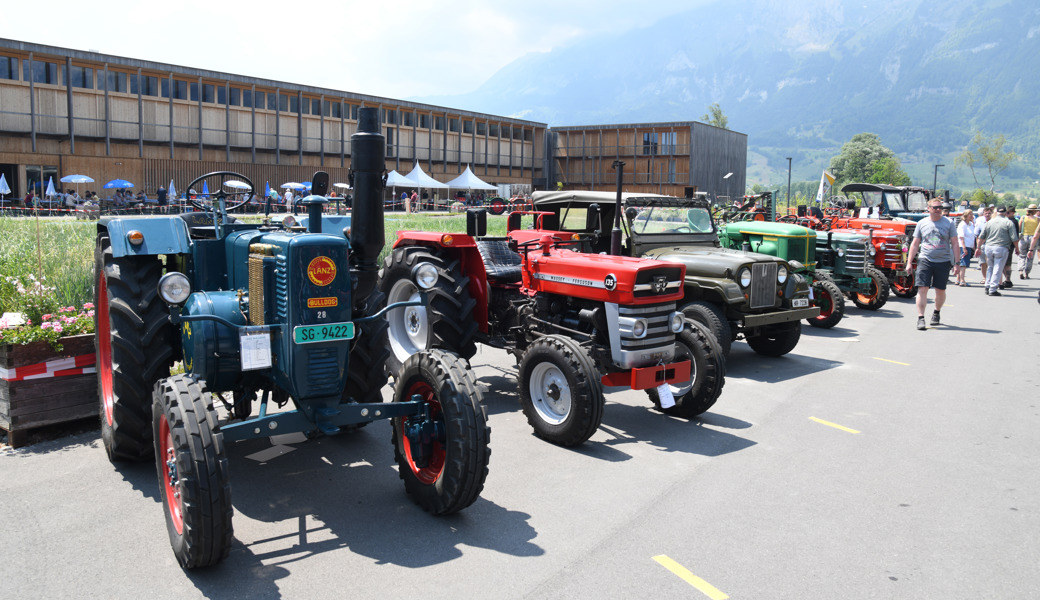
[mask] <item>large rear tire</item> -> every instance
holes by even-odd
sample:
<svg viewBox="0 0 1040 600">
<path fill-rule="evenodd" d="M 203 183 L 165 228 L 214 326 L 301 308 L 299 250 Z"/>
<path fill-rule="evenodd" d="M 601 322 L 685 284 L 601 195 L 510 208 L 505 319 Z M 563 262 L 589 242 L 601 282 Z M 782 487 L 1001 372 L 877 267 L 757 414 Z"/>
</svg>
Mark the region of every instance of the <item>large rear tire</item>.
<svg viewBox="0 0 1040 600">
<path fill-rule="evenodd" d="M 833 327 L 842 320 L 845 308 L 845 301 L 840 289 L 834 282 L 826 279 L 817 279 L 812 286 L 816 305 L 820 308 L 820 313 L 817 317 L 806 319 L 809 324 L 814 327 L 828 329 Z"/>
<path fill-rule="evenodd" d="M 164 513 L 172 548 L 179 563 L 185 570 L 217 564 L 229 555 L 233 535 L 232 520 L 233 513 L 228 463 L 212 400 L 205 383 L 186 375 L 179 375 L 159 381 L 155 387 L 152 408 L 152 418 L 156 465 Z"/>
<path fill-rule="evenodd" d="M 853 294 L 852 299 L 856 306 L 862 309 L 875 311 L 881 308 L 887 301 L 889 297 L 889 286 L 888 281 L 884 274 L 879 270 L 873 267 L 867 267 L 867 275 L 872 280 L 867 293 L 863 294 Z"/>
<path fill-rule="evenodd" d="M 478 498 L 488 473 L 490 432 L 481 393 L 464 361 L 453 354 L 438 350 L 432 350 L 413 355 L 406 360 L 395 384 L 394 402 L 405 402 L 417 395 L 429 405 L 429 422 L 417 417 L 394 418 L 392 424 L 392 440 L 395 450 L 395 458 L 408 495 L 423 509 L 435 515 L 450 514 L 469 506 Z M 408 428 L 423 426 L 421 435 L 407 435 Z"/>
<path fill-rule="evenodd" d="M 388 304 L 419 299 L 419 291 L 411 278 L 412 268 L 423 261 L 437 266 L 439 276 L 435 287 L 428 291 L 429 306 L 416 306 L 394 309 L 387 314 L 390 353 L 386 362 L 390 374 L 396 376 L 409 356 L 421 351 L 434 348 L 449 350 L 468 360 L 476 353 L 475 338 L 478 329 L 474 314 L 476 303 L 469 293 L 469 277 L 463 273 L 458 259 L 449 259 L 430 247 L 403 247 L 392 250 L 379 273 L 379 289 L 384 293 Z"/>
<path fill-rule="evenodd" d="M 390 347 L 388 343 L 388 323 L 386 318 L 372 320 L 359 324 L 358 334 L 353 341 L 349 355 L 347 379 L 342 398 L 343 402 L 373 403 L 382 401 L 382 389 L 387 382 L 386 362 L 390 355 Z M 377 289 L 372 292 L 366 301 L 356 308 L 355 314 L 371 315 L 386 306 L 385 295 Z"/>
<path fill-rule="evenodd" d="M 601 423 L 605 401 L 595 365 L 584 349 L 570 338 L 557 335 L 547 335 L 536 340 L 526 349 L 520 361 L 518 377 L 520 398 L 523 411 L 536 436 L 555 444 L 566 447 L 577 446 L 591 437 Z"/>
<path fill-rule="evenodd" d="M 689 381 L 681 384 L 669 386 L 675 401 L 674 406 L 662 410 L 658 391 L 652 388 L 647 390 L 650 399 L 658 410 L 670 415 L 689 419 L 704 413 L 717 401 L 725 382 L 725 360 L 720 346 L 711 333 L 703 324 L 687 319 L 684 330 L 676 337 L 676 354 L 672 361 L 691 360 L 691 377 Z"/>
<path fill-rule="evenodd" d="M 150 458 L 153 451 L 150 419 L 153 384 L 169 374 L 169 370 L 175 359 L 175 340 L 176 330 L 170 322 L 167 306 L 158 298 L 157 285 L 162 273 L 162 264 L 156 256 L 114 258 L 109 237 L 103 235 L 98 238 L 95 250 L 95 340 L 102 441 L 110 461 L 142 461 Z"/>
<path fill-rule="evenodd" d="M 762 327 L 757 335 L 747 336 L 746 340 L 750 347 L 756 352 L 763 355 L 777 357 L 782 356 L 790 352 L 796 347 L 801 335 L 801 325 L 799 320 Z"/>
<path fill-rule="evenodd" d="M 706 326 L 718 342 L 724 357 L 729 357 L 733 339 L 732 328 L 722 309 L 716 304 L 707 301 L 699 300 L 685 305 L 681 309 L 685 316 Z"/>
</svg>

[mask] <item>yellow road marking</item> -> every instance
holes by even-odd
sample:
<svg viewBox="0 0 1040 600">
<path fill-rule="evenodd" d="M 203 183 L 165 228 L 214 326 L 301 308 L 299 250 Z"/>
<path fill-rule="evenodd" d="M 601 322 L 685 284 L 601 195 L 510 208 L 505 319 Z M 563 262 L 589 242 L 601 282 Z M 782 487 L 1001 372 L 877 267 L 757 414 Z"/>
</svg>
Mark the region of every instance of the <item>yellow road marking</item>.
<svg viewBox="0 0 1040 600">
<path fill-rule="evenodd" d="M 905 366 L 911 366 L 909 365 L 911 364 L 902 362 L 876 357 L 871 357 L 877 360 L 897 364 Z"/>
<path fill-rule="evenodd" d="M 725 600 L 730 597 L 716 588 L 704 580 L 690 572 L 681 565 L 665 555 L 653 556 L 654 560 L 713 600 Z"/>
<path fill-rule="evenodd" d="M 849 428 L 827 421 L 814 417 L 809 417 L 809 419 L 815 422 L 828 426 L 841 430 L 854 434 L 862 433 L 860 431 Z"/>
</svg>

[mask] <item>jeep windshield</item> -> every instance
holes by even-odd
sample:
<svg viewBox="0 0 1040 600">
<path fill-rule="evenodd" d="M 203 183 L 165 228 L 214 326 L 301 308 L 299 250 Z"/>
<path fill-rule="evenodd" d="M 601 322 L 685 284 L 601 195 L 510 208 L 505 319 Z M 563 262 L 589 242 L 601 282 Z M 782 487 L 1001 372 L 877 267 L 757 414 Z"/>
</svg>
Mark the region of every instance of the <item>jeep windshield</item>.
<svg viewBox="0 0 1040 600">
<path fill-rule="evenodd" d="M 686 233 L 712 233 L 714 229 L 710 213 L 706 208 L 697 207 L 693 208 L 655 205 L 645 206 L 630 206 L 626 208 L 625 214 L 632 232 L 642 235 Z"/>
<path fill-rule="evenodd" d="M 881 191 L 862 191 L 863 205 L 871 208 L 881 205 L 884 201 L 884 205 L 889 212 L 905 211 L 906 209 L 903 203 L 899 192 Z"/>
</svg>

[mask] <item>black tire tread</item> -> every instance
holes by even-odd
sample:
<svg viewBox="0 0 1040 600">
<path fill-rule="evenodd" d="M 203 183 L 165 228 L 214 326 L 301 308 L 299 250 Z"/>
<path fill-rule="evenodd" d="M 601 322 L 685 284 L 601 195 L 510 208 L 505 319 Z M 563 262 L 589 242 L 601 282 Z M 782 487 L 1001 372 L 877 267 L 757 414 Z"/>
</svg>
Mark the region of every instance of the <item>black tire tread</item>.
<svg viewBox="0 0 1040 600">
<path fill-rule="evenodd" d="M 813 284 L 814 294 L 826 293 L 830 298 L 833 305 L 832 313 L 826 317 L 821 316 L 805 320 L 813 327 L 827 329 L 832 328 L 838 324 L 843 318 L 845 310 L 845 299 L 839 287 L 832 280 L 824 278 L 820 278 Z"/>
<path fill-rule="evenodd" d="M 746 337 L 747 344 L 757 353 L 766 356 L 779 357 L 791 352 L 796 347 L 801 335 L 801 325 L 799 320 L 762 327 L 757 335 Z"/>
<path fill-rule="evenodd" d="M 867 266 L 867 276 L 871 278 L 878 291 L 877 296 L 869 302 L 865 302 L 860 299 L 859 295 L 854 294 L 852 298 L 856 306 L 862 309 L 875 311 L 881 308 L 888 301 L 890 294 L 890 286 L 888 280 L 884 274 L 875 267 Z"/>
<path fill-rule="evenodd" d="M 716 304 L 705 300 L 698 300 L 685 305 L 681 309 L 685 316 L 706 326 L 715 338 L 722 350 L 723 356 L 728 358 L 733 340 L 732 327 L 725 315 L 724 311 Z"/>
<path fill-rule="evenodd" d="M 652 388 L 647 390 L 649 397 L 657 409 L 669 415 L 687 419 L 693 418 L 707 411 L 714 405 L 721 393 L 725 383 L 726 361 L 719 344 L 709 329 L 701 323 L 688 319 L 677 343 L 686 343 L 693 351 L 697 378 L 701 381 L 683 396 L 675 398 L 675 405 L 666 409 L 661 409 L 659 394 Z"/>
<path fill-rule="evenodd" d="M 596 432 L 602 421 L 605 401 L 599 379 L 599 373 L 591 357 L 577 342 L 559 335 L 547 335 L 536 340 L 526 348 L 519 365 L 518 380 L 520 402 L 524 413 L 536 436 L 557 445 L 571 447 L 584 443 Z M 536 362 L 545 358 L 557 361 L 563 372 L 573 376 L 572 393 L 572 412 L 560 426 L 553 426 L 540 419 L 534 407 L 530 392 L 530 370 Z"/>
</svg>

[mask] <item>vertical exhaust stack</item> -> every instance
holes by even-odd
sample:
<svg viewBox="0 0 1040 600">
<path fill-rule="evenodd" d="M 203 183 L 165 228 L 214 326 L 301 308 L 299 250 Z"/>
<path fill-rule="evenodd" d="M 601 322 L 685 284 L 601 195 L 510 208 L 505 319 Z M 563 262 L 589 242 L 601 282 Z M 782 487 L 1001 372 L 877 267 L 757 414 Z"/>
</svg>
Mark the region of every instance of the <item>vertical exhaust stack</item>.
<svg viewBox="0 0 1040 600">
<path fill-rule="evenodd" d="M 351 249 L 356 270 L 355 302 L 364 302 L 375 286 L 378 273 L 378 258 L 385 242 L 382 192 L 384 188 L 385 154 L 385 138 L 380 132 L 378 108 L 359 108 L 359 122 L 357 132 L 351 136 L 351 177 L 354 190 L 353 215 L 351 222 Z"/>
</svg>

